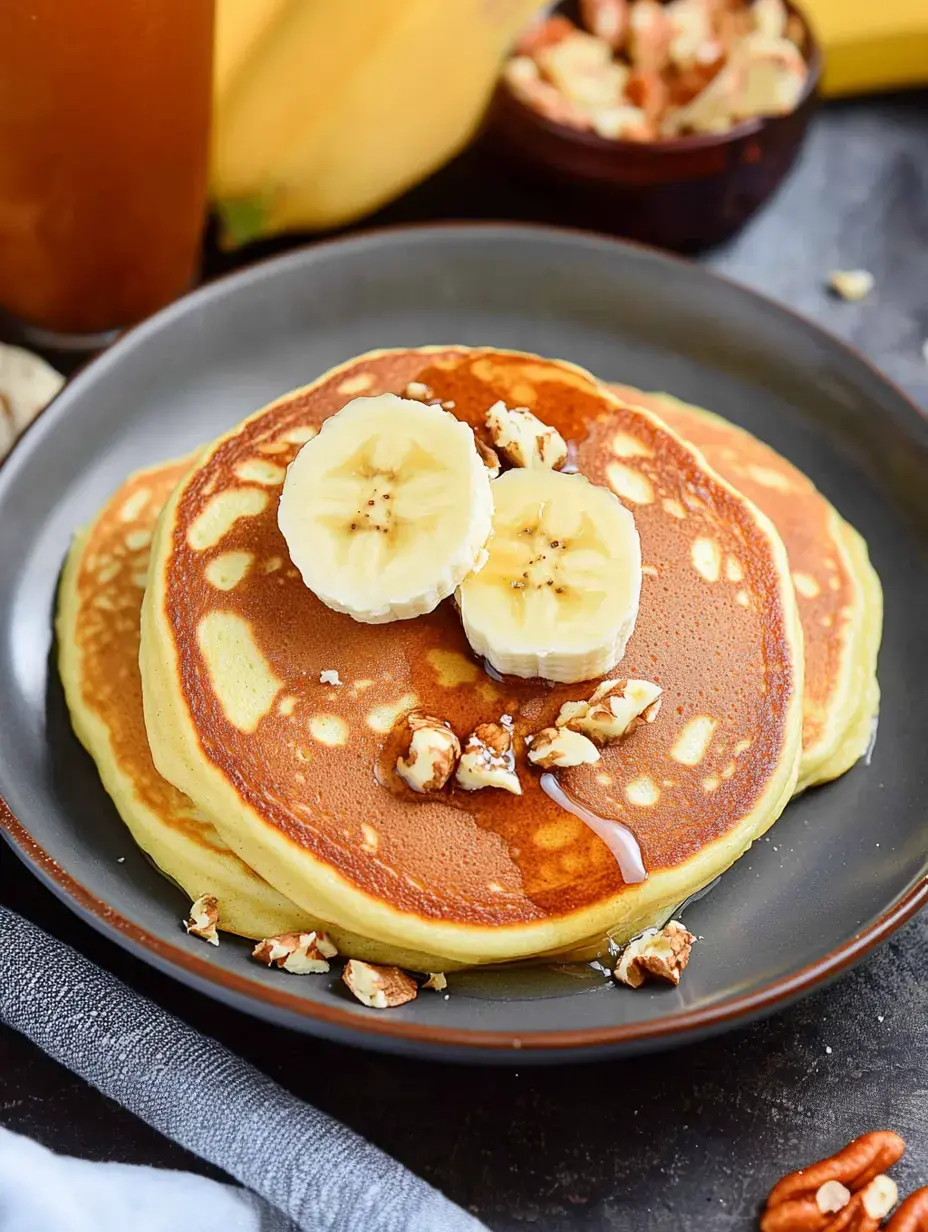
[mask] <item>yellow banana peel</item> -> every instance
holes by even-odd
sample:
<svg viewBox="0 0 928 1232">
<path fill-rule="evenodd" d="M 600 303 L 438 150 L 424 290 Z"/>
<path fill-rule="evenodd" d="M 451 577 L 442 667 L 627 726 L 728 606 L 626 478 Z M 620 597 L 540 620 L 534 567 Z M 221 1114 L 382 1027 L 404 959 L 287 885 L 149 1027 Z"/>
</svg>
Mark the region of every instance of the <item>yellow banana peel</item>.
<svg viewBox="0 0 928 1232">
<path fill-rule="evenodd" d="M 543 4 L 538 0 L 218 0 L 211 186 L 229 247 L 290 229 L 320 229 L 344 224 L 373 210 L 406 190 L 460 150 L 472 136 L 492 91 L 502 59 L 514 37 Z"/>
<path fill-rule="evenodd" d="M 824 51 L 823 93 L 829 96 L 846 95 L 873 90 L 897 88 L 928 82 L 928 0 L 801 0 L 801 5 Z"/>
</svg>

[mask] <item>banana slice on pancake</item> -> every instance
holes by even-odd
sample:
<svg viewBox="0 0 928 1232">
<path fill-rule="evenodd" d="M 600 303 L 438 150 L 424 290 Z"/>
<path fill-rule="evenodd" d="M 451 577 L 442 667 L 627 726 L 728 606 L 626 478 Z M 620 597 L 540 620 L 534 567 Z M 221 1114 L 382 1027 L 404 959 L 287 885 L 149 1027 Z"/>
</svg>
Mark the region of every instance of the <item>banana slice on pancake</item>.
<svg viewBox="0 0 928 1232">
<path fill-rule="evenodd" d="M 355 399 L 326 421 L 318 435 L 306 444 L 289 467 L 280 502 L 278 522 L 293 561 L 308 588 L 329 607 L 364 623 L 383 623 L 411 618 L 433 611 L 485 558 L 484 547 L 491 531 L 493 500 L 486 466 L 478 454 L 470 427 L 439 407 L 386 394 Z"/>
<path fill-rule="evenodd" d="M 502 674 L 567 683 L 599 677 L 611 670 L 621 659 L 637 618 L 642 575 L 640 541 L 633 516 L 610 490 L 592 484 L 580 474 L 565 474 L 545 469 L 519 469 L 508 472 L 492 483 L 495 510 L 487 564 L 462 582 L 457 595 L 465 633 L 473 649 Z"/>
</svg>

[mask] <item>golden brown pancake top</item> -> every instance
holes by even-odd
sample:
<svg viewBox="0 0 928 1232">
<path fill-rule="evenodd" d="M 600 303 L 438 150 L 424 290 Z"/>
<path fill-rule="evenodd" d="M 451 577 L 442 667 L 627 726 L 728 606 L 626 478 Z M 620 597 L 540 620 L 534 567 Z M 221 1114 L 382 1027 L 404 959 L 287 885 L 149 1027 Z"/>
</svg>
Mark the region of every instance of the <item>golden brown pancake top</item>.
<svg viewBox="0 0 928 1232">
<path fill-rule="evenodd" d="M 636 515 L 646 572 L 637 627 L 616 675 L 651 678 L 665 689 L 658 721 L 604 752 L 601 763 L 560 772 L 563 787 L 597 813 L 622 821 L 636 835 L 649 872 L 679 864 L 751 811 L 783 756 L 786 710 L 797 684 L 774 547 L 740 497 L 707 473 L 685 445 L 648 416 L 613 402 L 580 370 L 522 356 L 450 348 L 440 352 L 386 352 L 364 357 L 306 390 L 280 400 L 223 441 L 183 486 L 165 567 L 170 621 L 185 700 L 206 756 L 259 816 L 358 886 L 399 909 L 446 921 L 513 924 L 578 909 L 612 897 L 624 886 L 615 858 L 587 826 L 546 797 L 525 758 L 524 737 L 553 722 L 562 702 L 587 697 L 596 683 L 553 686 L 539 681 L 491 680 L 473 659 L 451 601 L 419 619 L 371 627 L 329 610 L 310 593 L 290 565 L 275 515 L 285 468 L 307 433 L 356 395 L 403 391 L 410 380 L 426 383 L 461 418 L 477 426 L 496 399 L 528 407 L 572 442 L 578 468 L 595 483 L 611 484 Z M 396 778 L 391 716 L 413 707 L 447 720 L 463 740 L 476 725 L 510 713 L 515 720 L 522 798 L 492 789 L 418 797 Z M 258 712 L 230 715 L 223 703 L 224 681 L 241 681 L 243 672 L 255 673 Z M 253 513 L 239 518 L 214 542 L 224 492 L 247 491 Z M 231 620 L 236 655 L 204 656 L 204 632 Z M 241 572 L 236 585 L 219 589 L 206 578 Z M 320 684 L 320 671 L 337 670 L 342 687 Z"/>
<path fill-rule="evenodd" d="M 846 667 L 852 633 L 851 613 L 856 594 L 846 555 L 838 538 L 841 524 L 834 508 L 799 469 L 759 439 L 722 419 L 661 395 L 648 395 L 631 387 L 613 384 L 612 388 L 626 401 L 652 409 L 679 434 L 700 449 L 713 468 L 765 512 L 777 528 L 786 546 L 797 594 L 804 639 L 805 666 L 803 716 L 803 745 L 812 748 L 822 737 L 835 687 Z"/>
</svg>

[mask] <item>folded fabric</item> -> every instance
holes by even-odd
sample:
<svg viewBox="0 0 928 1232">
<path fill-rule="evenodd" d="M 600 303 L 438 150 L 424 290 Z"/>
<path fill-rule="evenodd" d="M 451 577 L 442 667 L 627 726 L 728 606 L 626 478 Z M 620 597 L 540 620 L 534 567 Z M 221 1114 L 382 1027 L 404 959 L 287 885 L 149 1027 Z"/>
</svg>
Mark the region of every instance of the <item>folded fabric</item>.
<svg viewBox="0 0 928 1232">
<path fill-rule="evenodd" d="M 21 1032 L 52 1057 L 184 1147 L 217 1166 L 266 1201 L 304 1232 L 479 1232 L 484 1226 L 364 1139 L 291 1094 L 213 1040 L 203 1036 L 18 915 L 0 905 L 0 1021 Z M 77 1161 L 56 1160 L 76 1187 L 71 1224 L 49 1217 L 35 1223 L 9 1224 L 17 1232 L 32 1232 L 33 1228 L 105 1232 L 111 1225 L 94 1222 L 101 1185 L 126 1195 L 125 1169 L 100 1164 L 92 1186 Z M 223 1232 L 271 1228 L 260 1205 L 242 1206 L 242 1195 L 216 1185 L 212 1198 L 234 1213 L 225 1218 Z M 161 1172 L 158 1181 L 164 1196 L 172 1185 L 186 1186 L 192 1201 L 208 1201 L 197 1177 Z M 9 1136 L 0 1140 L 0 1178 L 11 1169 L 3 1154 L 11 1150 Z M 135 1207 L 121 1226 L 148 1232 Z M 192 1215 L 170 1227 L 213 1228 Z M 3 1194 L 0 1186 L 0 1229 L 5 1232 Z M 20 1140 L 13 1138 L 17 1152 L 25 1151 Z M 91 1204 L 83 1212 L 78 1201 Z"/>
<path fill-rule="evenodd" d="M 188 1173 L 113 1163 L 99 1163 L 59 1156 L 28 1139 L 0 1128 L 0 1232 L 126 1232 L 173 1232 L 187 1228 L 200 1232 L 290 1232 L 296 1225 L 253 1193 Z"/>
</svg>

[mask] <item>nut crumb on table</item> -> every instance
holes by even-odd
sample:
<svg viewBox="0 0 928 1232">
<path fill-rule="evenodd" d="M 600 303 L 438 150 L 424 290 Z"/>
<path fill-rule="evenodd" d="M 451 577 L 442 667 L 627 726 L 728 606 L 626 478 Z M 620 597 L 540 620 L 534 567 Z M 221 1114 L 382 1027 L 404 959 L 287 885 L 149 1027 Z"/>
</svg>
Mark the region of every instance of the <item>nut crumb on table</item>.
<svg viewBox="0 0 928 1232">
<path fill-rule="evenodd" d="M 828 277 L 828 287 L 842 299 L 849 302 L 861 302 L 872 292 L 875 282 L 874 276 L 868 270 L 858 269 L 856 270 L 833 270 Z"/>
</svg>

